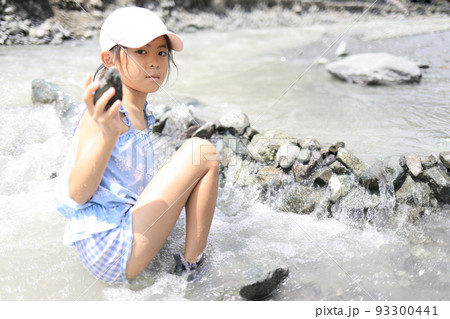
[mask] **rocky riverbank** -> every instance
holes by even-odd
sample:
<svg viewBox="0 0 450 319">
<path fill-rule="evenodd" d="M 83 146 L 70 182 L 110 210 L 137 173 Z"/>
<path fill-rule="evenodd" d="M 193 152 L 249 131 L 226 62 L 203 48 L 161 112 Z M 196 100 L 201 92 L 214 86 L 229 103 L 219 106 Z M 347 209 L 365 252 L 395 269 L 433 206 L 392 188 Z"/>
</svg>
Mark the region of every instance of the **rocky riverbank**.
<svg viewBox="0 0 450 319">
<path fill-rule="evenodd" d="M 231 112 L 213 122 L 206 122 L 194 117 L 191 109 L 194 103 L 187 101 L 181 105 L 171 106 L 165 102 L 151 101 L 151 110 L 156 119 L 153 131 L 156 148 L 159 141 L 163 141 L 164 151 L 168 156 L 188 138 L 197 137 L 208 139 L 214 144 L 220 153 L 220 167 L 222 186 L 247 188 L 262 201 L 280 211 L 304 214 L 315 214 L 319 217 L 350 218 L 356 222 L 373 223 L 377 226 L 395 226 L 399 223 L 415 222 L 426 214 L 450 205 L 450 151 L 424 156 L 410 154 L 389 157 L 370 165 L 355 156 L 345 145 L 344 141 L 322 142 L 313 137 L 296 138 L 279 130 L 270 130 L 259 132 L 252 128 L 247 115 L 241 112 Z M 52 84 L 38 79 L 33 82 L 33 103 L 53 104 L 63 120 L 67 120 L 73 117 L 76 106 L 74 99 Z"/>
<path fill-rule="evenodd" d="M 336 15 L 354 13 L 360 13 L 366 10 L 368 15 L 398 15 L 402 16 L 421 15 L 450 15 L 450 3 L 445 0 L 417 0 L 413 1 L 405 0 L 386 1 L 380 0 L 375 2 L 367 0 L 361 1 L 317 0 L 267 0 L 261 1 L 249 0 L 113 0 L 0 0 L 0 45 L 31 44 L 58 44 L 66 40 L 95 38 L 103 20 L 111 11 L 120 6 L 133 5 L 148 7 L 156 12 L 163 18 L 170 29 L 177 32 L 189 32 L 206 29 L 225 30 L 280 26 L 291 26 L 305 23 L 305 16 L 324 13 Z"/>
</svg>

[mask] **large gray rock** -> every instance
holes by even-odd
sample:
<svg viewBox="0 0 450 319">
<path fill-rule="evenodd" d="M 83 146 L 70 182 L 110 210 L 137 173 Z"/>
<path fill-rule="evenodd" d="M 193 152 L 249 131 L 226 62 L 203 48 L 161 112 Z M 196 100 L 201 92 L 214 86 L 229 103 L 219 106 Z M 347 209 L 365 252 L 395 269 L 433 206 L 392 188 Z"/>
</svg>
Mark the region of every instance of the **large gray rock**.
<svg viewBox="0 0 450 319">
<path fill-rule="evenodd" d="M 365 53 L 352 55 L 341 60 L 331 63 L 326 66 L 327 71 L 338 79 L 359 84 L 374 85 L 383 85 L 419 82 L 421 78 L 421 70 L 416 64 L 406 59 L 385 53 Z"/>
</svg>

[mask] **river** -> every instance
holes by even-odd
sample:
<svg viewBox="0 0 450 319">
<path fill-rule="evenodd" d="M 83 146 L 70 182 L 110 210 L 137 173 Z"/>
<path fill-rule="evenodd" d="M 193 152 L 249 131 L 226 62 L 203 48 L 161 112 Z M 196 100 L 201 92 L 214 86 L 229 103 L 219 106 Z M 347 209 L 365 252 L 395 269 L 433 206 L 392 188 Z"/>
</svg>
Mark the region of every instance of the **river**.
<svg viewBox="0 0 450 319">
<path fill-rule="evenodd" d="M 0 300 L 240 300 L 238 289 L 253 278 L 255 273 L 278 266 L 289 267 L 291 275 L 272 299 L 277 300 L 446 300 L 450 294 L 450 211 L 448 207 L 437 210 L 427 210 L 424 217 L 415 224 L 401 223 L 394 227 L 381 228 L 369 224 L 357 227 L 350 219 L 323 219 L 317 212 L 310 215 L 280 213 L 252 197 L 252 189 L 242 189 L 226 184 L 220 188 L 217 209 L 207 250 L 213 267 L 202 281 L 192 284 L 170 273 L 174 265 L 172 254 L 183 250 L 183 216 L 166 244 L 145 272 L 130 284 L 107 285 L 94 279 L 81 265 L 74 249 L 61 245 L 65 221 L 56 211 L 54 195 L 58 178 L 54 178 L 63 163 L 70 139 L 60 119 L 51 105 L 32 105 L 31 100 L 31 80 L 41 78 L 56 84 L 80 101 L 83 80 L 88 72 L 94 72 L 99 63 L 97 41 L 88 40 L 69 42 L 56 46 L 26 46 L 0 47 L 0 107 L 4 121 L 0 129 L 0 205 L 3 209 L 0 219 Z M 448 54 L 450 43 L 450 25 L 447 18 L 377 18 L 352 24 L 351 17 L 337 21 L 322 20 L 295 27 L 222 32 L 204 31 L 184 34 L 185 51 L 174 54 L 178 69 L 159 97 L 181 100 L 186 96 L 200 101 L 193 111 L 200 118 L 213 121 L 230 110 L 240 110 L 246 113 L 256 130 L 281 129 L 297 137 L 314 136 L 321 142 L 345 141 L 347 148 L 366 161 L 373 162 L 390 155 L 429 154 L 450 150 L 449 115 L 450 62 Z M 349 52 L 385 52 L 403 56 L 428 65 L 420 84 L 383 87 L 365 87 L 337 81 L 326 72 L 323 64 L 313 62 L 318 58 L 336 59 L 335 50 L 340 41 L 346 41 Z M 338 43 L 328 47 L 343 34 Z"/>
</svg>

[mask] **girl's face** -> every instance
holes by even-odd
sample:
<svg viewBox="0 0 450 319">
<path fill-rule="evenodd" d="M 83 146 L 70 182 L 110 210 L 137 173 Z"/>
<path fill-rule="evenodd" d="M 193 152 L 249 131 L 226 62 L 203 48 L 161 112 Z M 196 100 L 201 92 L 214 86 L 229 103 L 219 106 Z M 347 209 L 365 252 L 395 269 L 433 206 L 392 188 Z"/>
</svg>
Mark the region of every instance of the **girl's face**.
<svg viewBox="0 0 450 319">
<path fill-rule="evenodd" d="M 120 58 L 121 63 L 117 63 L 116 67 L 117 67 L 121 75 L 123 85 L 132 91 L 144 93 L 151 93 L 157 91 L 164 81 L 168 72 L 169 62 L 169 50 L 167 42 L 164 36 L 162 36 L 155 39 L 144 46 L 139 48 L 127 48 L 126 51 L 120 50 L 121 57 Z"/>
</svg>

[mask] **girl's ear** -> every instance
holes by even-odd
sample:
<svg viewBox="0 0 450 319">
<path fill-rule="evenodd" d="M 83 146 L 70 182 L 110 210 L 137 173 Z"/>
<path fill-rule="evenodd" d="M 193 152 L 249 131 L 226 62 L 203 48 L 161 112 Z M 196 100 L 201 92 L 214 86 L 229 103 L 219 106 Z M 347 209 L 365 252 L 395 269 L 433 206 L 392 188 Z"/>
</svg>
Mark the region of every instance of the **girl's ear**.
<svg viewBox="0 0 450 319">
<path fill-rule="evenodd" d="M 110 51 L 103 51 L 102 53 L 101 51 L 100 57 L 102 61 L 102 63 L 106 66 L 104 67 L 110 68 L 114 66 L 113 56 L 112 55 Z"/>
</svg>

